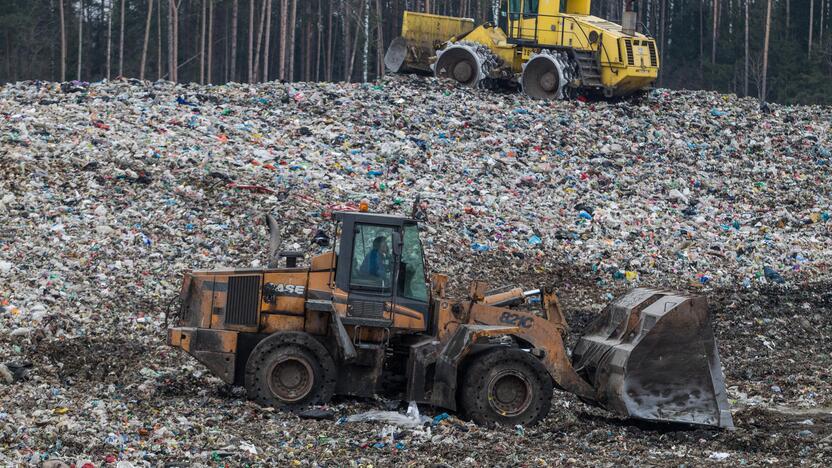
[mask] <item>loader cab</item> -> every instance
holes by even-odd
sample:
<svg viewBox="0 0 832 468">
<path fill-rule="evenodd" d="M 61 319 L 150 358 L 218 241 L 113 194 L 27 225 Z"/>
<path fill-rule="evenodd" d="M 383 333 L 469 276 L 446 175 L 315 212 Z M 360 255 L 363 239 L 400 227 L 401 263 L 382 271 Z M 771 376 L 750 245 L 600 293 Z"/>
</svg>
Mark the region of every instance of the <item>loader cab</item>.
<svg viewBox="0 0 832 468">
<path fill-rule="evenodd" d="M 348 308 L 344 323 L 348 325 L 424 330 L 430 321 L 428 316 L 430 299 L 426 276 L 424 257 L 417 222 L 411 219 L 388 215 L 348 212 L 337 212 L 335 216 L 340 232 L 335 280 L 336 288 L 347 293 Z"/>
</svg>

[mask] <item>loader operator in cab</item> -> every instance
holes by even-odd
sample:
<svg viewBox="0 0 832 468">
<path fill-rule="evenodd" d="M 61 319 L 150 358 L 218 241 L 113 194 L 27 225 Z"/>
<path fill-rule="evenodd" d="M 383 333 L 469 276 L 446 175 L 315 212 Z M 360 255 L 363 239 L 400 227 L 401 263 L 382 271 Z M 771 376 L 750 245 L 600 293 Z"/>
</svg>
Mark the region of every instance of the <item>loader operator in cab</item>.
<svg viewBox="0 0 832 468">
<path fill-rule="evenodd" d="M 361 268 L 361 272 L 376 277 L 383 277 L 386 273 L 389 262 L 389 254 L 386 239 L 382 236 L 378 236 L 373 241 L 373 246 L 371 250 L 364 259 Z"/>
</svg>

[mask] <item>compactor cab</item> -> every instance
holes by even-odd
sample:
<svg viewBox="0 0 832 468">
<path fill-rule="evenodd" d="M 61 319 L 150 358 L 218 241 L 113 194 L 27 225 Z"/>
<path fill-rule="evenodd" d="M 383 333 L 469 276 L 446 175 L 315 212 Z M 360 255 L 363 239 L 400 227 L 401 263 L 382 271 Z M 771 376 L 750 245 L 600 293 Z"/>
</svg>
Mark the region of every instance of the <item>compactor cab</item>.
<svg viewBox="0 0 832 468">
<path fill-rule="evenodd" d="M 447 276 L 434 273 L 429 282 L 417 221 L 405 217 L 340 211 L 334 215 L 335 243 L 329 251 L 312 257 L 308 266 L 296 266 L 300 253 L 284 252 L 284 267 L 270 259 L 269 268 L 192 271 L 184 274 L 179 315 L 168 331 L 168 343 L 191 354 L 225 382 L 245 386 L 249 398 L 261 404 L 290 409 L 325 403 L 335 394 L 370 397 L 379 392 L 460 412 L 480 424 L 533 424 L 548 413 L 553 387 L 576 394 L 584 400 L 630 417 L 731 427 L 720 366 L 705 300 L 651 290 L 635 290 L 614 303 L 578 344 L 575 369 L 561 340 L 567 326 L 554 291 L 550 287 L 527 291 L 510 287 L 489 290 L 484 282 L 473 282 L 466 299 L 457 300 L 446 297 Z M 272 230 L 271 255 L 279 250 L 276 221 L 269 219 Z M 319 245 L 330 245 L 322 233 L 315 238 Z M 662 362 L 685 363 L 678 371 Z"/>
</svg>

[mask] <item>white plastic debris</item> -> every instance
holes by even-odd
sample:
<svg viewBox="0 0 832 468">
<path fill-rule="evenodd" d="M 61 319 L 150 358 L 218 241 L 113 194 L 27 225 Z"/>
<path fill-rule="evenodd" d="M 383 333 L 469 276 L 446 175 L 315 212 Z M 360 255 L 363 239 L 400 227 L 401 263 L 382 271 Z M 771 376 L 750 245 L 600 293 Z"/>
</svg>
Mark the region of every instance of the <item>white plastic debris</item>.
<svg viewBox="0 0 832 468">
<path fill-rule="evenodd" d="M 724 452 L 712 452 L 709 456 L 710 459 L 718 461 L 722 461 L 725 460 L 730 457 L 730 453 Z"/>
<path fill-rule="evenodd" d="M 402 427 L 420 427 L 432 420 L 430 417 L 420 415 L 416 402 L 410 402 L 407 410 L 405 414 L 393 411 L 385 411 L 373 410 L 349 416 L 344 421 L 348 422 L 373 421 L 390 423 Z"/>
</svg>

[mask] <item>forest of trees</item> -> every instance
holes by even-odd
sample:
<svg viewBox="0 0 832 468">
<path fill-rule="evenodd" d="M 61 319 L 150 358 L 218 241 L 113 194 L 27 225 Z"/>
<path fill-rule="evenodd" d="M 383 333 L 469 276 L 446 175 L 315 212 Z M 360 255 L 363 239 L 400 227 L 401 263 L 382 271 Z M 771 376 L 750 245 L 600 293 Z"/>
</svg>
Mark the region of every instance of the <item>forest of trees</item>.
<svg viewBox="0 0 832 468">
<path fill-rule="evenodd" d="M 388 42 L 399 34 L 404 9 L 475 18 L 476 22 L 493 21 L 499 0 L 0 0 L 0 82 L 32 79 L 93 81 L 120 76 L 202 83 L 331 80 L 370 81 L 384 73 L 383 54 Z M 659 85 L 674 88 L 713 89 L 788 103 L 832 104 L 832 32 L 829 27 L 832 0 L 636 0 L 642 31 L 657 38 L 663 63 Z M 593 0 L 593 14 L 619 22 L 624 0 Z"/>
</svg>

